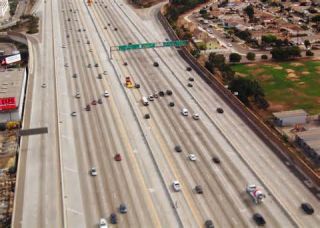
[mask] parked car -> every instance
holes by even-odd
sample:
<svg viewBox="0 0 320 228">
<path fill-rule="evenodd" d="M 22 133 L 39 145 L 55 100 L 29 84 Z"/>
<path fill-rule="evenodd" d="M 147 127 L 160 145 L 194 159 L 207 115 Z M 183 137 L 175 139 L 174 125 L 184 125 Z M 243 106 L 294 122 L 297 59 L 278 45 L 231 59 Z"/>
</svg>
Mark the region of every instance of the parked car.
<svg viewBox="0 0 320 228">
<path fill-rule="evenodd" d="M 196 155 L 194 154 L 189 154 L 188 156 L 189 160 L 194 161 L 198 160 L 197 159 Z"/>
<path fill-rule="evenodd" d="M 92 176 L 97 176 L 97 171 L 95 167 L 92 167 L 90 170 L 91 177 Z"/>
<path fill-rule="evenodd" d="M 208 228 L 214 228 L 214 224 L 213 224 L 212 220 L 206 220 L 205 223 L 205 227 Z"/>
<path fill-rule="evenodd" d="M 117 217 L 116 213 L 112 213 L 110 216 L 110 223 L 113 224 L 117 224 Z"/>
<path fill-rule="evenodd" d="M 107 227 L 107 223 L 106 219 L 102 218 L 101 218 L 99 222 L 99 228 L 107 228 L 108 226 Z"/>
<path fill-rule="evenodd" d="M 87 110 L 85 111 L 91 111 L 91 108 L 89 104 L 88 104 L 85 109 Z"/>
<path fill-rule="evenodd" d="M 223 112 L 224 114 L 224 110 L 221 108 L 217 108 L 217 112 L 222 114 Z"/>
<path fill-rule="evenodd" d="M 199 120 L 200 118 L 198 113 L 194 113 L 192 117 L 193 117 L 194 120 Z"/>
<path fill-rule="evenodd" d="M 201 185 L 197 185 L 196 187 L 195 185 L 195 190 L 197 194 L 203 194 L 203 190 Z"/>
<path fill-rule="evenodd" d="M 77 74 L 75 72 L 73 75 L 73 78 L 77 78 Z"/>
<path fill-rule="evenodd" d="M 126 204 L 122 203 L 121 203 L 119 208 L 119 212 L 123 214 L 123 213 L 127 213 L 128 210 Z"/>
<path fill-rule="evenodd" d="M 261 214 L 257 213 L 256 212 L 253 216 L 253 220 L 255 221 L 257 225 L 261 226 L 266 224 L 266 222 L 264 218 Z"/>
<path fill-rule="evenodd" d="M 172 185 L 174 190 L 174 191 L 178 192 L 181 191 L 181 186 L 179 182 L 177 181 L 173 181 Z"/>
<path fill-rule="evenodd" d="M 150 114 L 145 114 L 144 117 L 146 119 L 150 119 Z"/>
<path fill-rule="evenodd" d="M 306 203 L 302 203 L 301 206 L 302 210 L 307 214 L 310 215 L 314 213 L 314 210 L 312 206 L 310 205 L 312 204 Z"/>
<path fill-rule="evenodd" d="M 122 159 L 121 154 L 117 153 L 114 158 L 116 162 L 117 161 L 121 161 Z"/>
<path fill-rule="evenodd" d="M 176 145 L 175 147 L 175 151 L 178 152 L 182 152 L 182 149 L 180 145 Z"/>
<path fill-rule="evenodd" d="M 212 160 L 213 160 L 214 163 L 220 164 L 221 161 L 220 160 L 217 156 L 213 156 Z"/>
</svg>

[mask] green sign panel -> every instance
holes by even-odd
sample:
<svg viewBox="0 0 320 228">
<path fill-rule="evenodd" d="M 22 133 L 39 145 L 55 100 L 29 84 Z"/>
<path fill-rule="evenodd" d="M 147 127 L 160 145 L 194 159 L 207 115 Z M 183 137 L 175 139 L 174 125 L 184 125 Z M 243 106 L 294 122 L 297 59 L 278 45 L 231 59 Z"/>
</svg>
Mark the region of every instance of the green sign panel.
<svg viewBox="0 0 320 228">
<path fill-rule="evenodd" d="M 159 43 L 148 43 L 136 44 L 122 45 L 118 46 L 118 50 L 121 51 L 133 50 L 138 49 L 142 49 L 160 47 L 177 47 L 186 46 L 188 43 L 188 41 L 184 40 L 179 40 L 175 41 L 170 41 Z"/>
<path fill-rule="evenodd" d="M 179 40 L 175 41 L 171 41 L 163 42 L 163 46 L 166 47 L 170 47 L 174 46 L 177 47 L 186 46 L 188 42 L 189 41 L 183 40 Z"/>
</svg>

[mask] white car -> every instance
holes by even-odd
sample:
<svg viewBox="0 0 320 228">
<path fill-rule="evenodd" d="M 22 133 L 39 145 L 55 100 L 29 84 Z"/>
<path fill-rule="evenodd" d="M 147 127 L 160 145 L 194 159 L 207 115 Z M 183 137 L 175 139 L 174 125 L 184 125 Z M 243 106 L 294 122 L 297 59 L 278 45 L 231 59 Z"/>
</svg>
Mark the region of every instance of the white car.
<svg viewBox="0 0 320 228">
<path fill-rule="evenodd" d="M 232 47 L 233 45 L 230 43 L 227 44 L 228 47 Z"/>
<path fill-rule="evenodd" d="M 192 117 L 193 117 L 194 120 L 199 120 L 200 118 L 198 113 L 194 113 Z"/>
<path fill-rule="evenodd" d="M 110 95 L 108 91 L 104 91 L 104 97 L 109 97 L 109 95 Z"/>
<path fill-rule="evenodd" d="M 152 95 L 151 94 L 148 98 L 149 101 L 154 101 L 154 96 Z"/>
<path fill-rule="evenodd" d="M 174 191 L 178 192 L 181 191 L 181 186 L 179 182 L 177 181 L 173 181 L 172 185 L 174 190 Z"/>
<path fill-rule="evenodd" d="M 74 117 L 78 114 L 76 112 L 72 112 L 71 115 L 72 116 Z"/>
<path fill-rule="evenodd" d="M 196 155 L 194 154 L 189 154 L 188 157 L 191 161 L 196 161 L 197 159 Z"/>
<path fill-rule="evenodd" d="M 105 218 L 101 218 L 99 224 L 99 228 L 107 228 L 108 226 L 107 227 L 107 222 Z"/>
<path fill-rule="evenodd" d="M 92 176 L 97 176 L 97 172 L 96 168 L 92 167 L 90 170 L 91 177 Z"/>
<path fill-rule="evenodd" d="M 184 116 L 188 116 L 188 109 L 184 108 L 181 110 L 181 114 Z"/>
</svg>

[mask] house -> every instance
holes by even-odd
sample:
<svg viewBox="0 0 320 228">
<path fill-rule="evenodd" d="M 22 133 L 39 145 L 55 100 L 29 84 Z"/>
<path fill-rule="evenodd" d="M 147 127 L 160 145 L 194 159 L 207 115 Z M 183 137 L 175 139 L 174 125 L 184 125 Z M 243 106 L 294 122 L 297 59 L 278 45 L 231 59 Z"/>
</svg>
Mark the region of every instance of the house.
<svg viewBox="0 0 320 228">
<path fill-rule="evenodd" d="M 300 109 L 296 110 L 286 111 L 281 112 L 277 112 L 273 113 L 274 121 L 275 124 L 282 127 L 285 126 L 292 126 L 298 124 L 305 124 L 307 119 L 307 114 L 304 110 Z"/>
</svg>

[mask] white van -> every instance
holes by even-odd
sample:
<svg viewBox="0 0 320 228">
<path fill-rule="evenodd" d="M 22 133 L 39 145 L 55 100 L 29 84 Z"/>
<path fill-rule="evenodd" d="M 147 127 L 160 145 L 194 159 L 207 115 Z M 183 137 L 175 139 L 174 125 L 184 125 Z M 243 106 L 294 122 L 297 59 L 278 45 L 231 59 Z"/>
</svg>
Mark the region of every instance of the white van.
<svg viewBox="0 0 320 228">
<path fill-rule="evenodd" d="M 188 116 L 188 109 L 184 108 L 181 110 L 182 115 L 184 116 Z"/>
<path fill-rule="evenodd" d="M 148 106 L 149 102 L 147 98 L 146 97 L 142 97 L 141 100 L 144 106 Z"/>
</svg>

